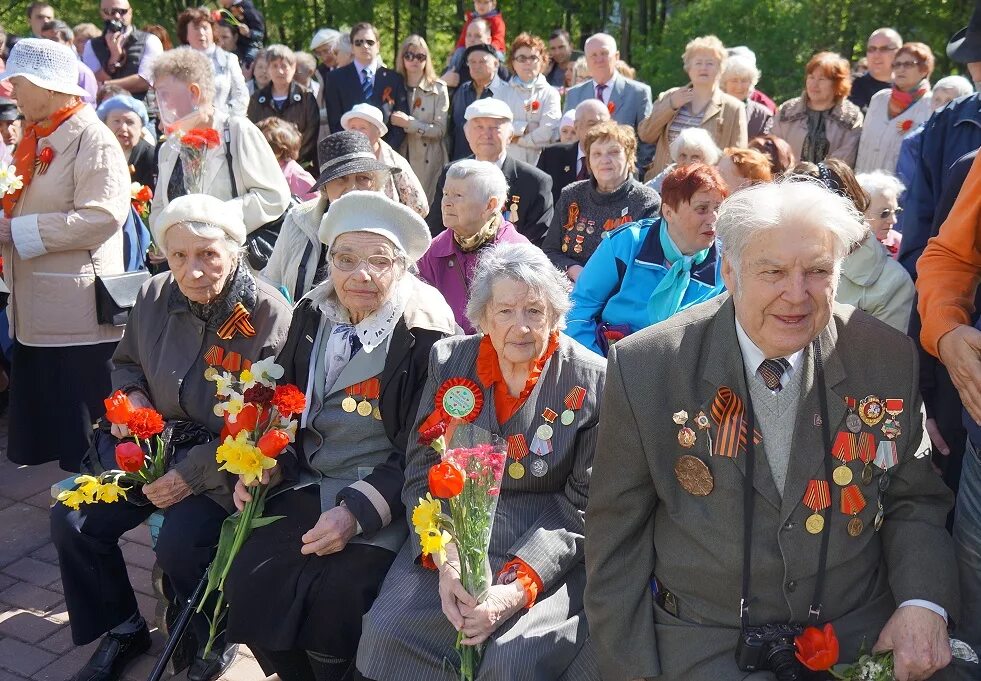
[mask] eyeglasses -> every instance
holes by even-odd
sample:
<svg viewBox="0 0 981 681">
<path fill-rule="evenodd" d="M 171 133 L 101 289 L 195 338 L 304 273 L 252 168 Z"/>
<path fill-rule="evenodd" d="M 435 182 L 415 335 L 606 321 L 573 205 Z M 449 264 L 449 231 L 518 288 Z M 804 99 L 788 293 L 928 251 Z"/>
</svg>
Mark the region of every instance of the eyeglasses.
<svg viewBox="0 0 981 681">
<path fill-rule="evenodd" d="M 896 46 L 879 46 L 867 45 L 867 53 L 873 54 L 878 52 L 885 53 L 897 51 L 900 48 Z"/>
<path fill-rule="evenodd" d="M 121 8 L 118 7 L 114 8 L 109 8 L 101 10 L 103 15 L 107 17 L 117 16 L 125 16 L 130 12 L 130 8 Z"/>
<path fill-rule="evenodd" d="M 536 63 L 540 61 L 540 56 L 536 55 L 522 55 L 513 57 L 513 61 L 524 64 L 525 63 Z"/>
<path fill-rule="evenodd" d="M 878 218 L 884 220 L 888 218 L 894 214 L 897 219 L 903 213 L 904 209 L 902 207 L 898 207 L 894 209 L 884 209 L 879 213 Z"/>
<path fill-rule="evenodd" d="M 353 41 L 354 46 L 359 47 L 372 47 L 376 45 L 376 41 L 372 39 L 366 39 L 360 38 Z"/>
<path fill-rule="evenodd" d="M 417 61 L 421 63 L 426 61 L 428 57 L 424 54 L 420 53 L 414 53 L 406 52 L 403 56 L 406 61 Z"/>
<path fill-rule="evenodd" d="M 914 68 L 919 66 L 924 62 L 918 61 L 894 61 L 892 65 L 894 69 L 899 69 Z"/>
<path fill-rule="evenodd" d="M 374 255 L 363 258 L 350 253 L 335 253 L 331 255 L 331 264 L 340 271 L 351 272 L 358 270 L 362 263 L 366 263 L 368 270 L 375 274 L 382 274 L 391 270 L 395 262 L 395 259 L 382 255 Z"/>
</svg>

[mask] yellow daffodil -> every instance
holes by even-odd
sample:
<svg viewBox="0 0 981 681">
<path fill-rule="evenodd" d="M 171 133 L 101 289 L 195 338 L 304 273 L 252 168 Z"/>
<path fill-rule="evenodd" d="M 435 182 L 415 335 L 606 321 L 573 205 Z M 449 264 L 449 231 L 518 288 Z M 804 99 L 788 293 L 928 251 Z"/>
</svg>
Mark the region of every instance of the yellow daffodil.
<svg viewBox="0 0 981 681">
<path fill-rule="evenodd" d="M 433 527 L 428 530 L 420 538 L 422 551 L 423 555 L 429 555 L 438 556 L 441 562 L 446 560 L 446 547 L 452 540 L 451 535 L 445 531 L 441 531 L 437 528 Z"/>
<path fill-rule="evenodd" d="M 207 379 L 216 381 L 216 395 L 224 397 L 228 395 L 231 391 L 231 387 L 235 382 L 234 376 L 227 372 L 220 372 L 215 371 L 212 378 Z"/>
<path fill-rule="evenodd" d="M 442 511 L 441 501 L 434 499 L 428 491 L 425 499 L 420 498 L 418 505 L 413 509 L 411 519 L 415 530 L 422 538 L 425 532 L 438 526 L 438 516 Z"/>
<path fill-rule="evenodd" d="M 98 478 L 88 475 L 81 475 L 75 478 L 76 488 L 59 493 L 57 500 L 67 506 L 78 511 L 82 503 L 94 503 L 101 485 Z"/>
<path fill-rule="evenodd" d="M 224 443 L 217 448 L 216 457 L 217 462 L 221 464 L 218 470 L 224 470 L 236 475 L 242 476 L 247 486 L 262 478 L 262 471 L 276 467 L 276 460 L 266 456 L 248 439 L 249 433 L 243 429 L 234 438 L 227 436 Z"/>
<path fill-rule="evenodd" d="M 245 404 L 243 394 L 229 389 L 225 395 L 228 401 L 216 403 L 213 412 L 220 417 L 224 417 L 227 413 L 229 422 L 235 423 L 238 414 L 241 412 Z"/>
<path fill-rule="evenodd" d="M 126 488 L 121 487 L 117 482 L 109 482 L 101 484 L 97 492 L 97 497 L 100 502 L 112 503 L 117 501 L 121 498 L 126 498 Z"/>
<path fill-rule="evenodd" d="M 66 506 L 75 510 L 79 510 L 81 504 L 86 503 L 84 497 L 77 489 L 61 491 L 57 496 L 57 500 Z"/>
</svg>

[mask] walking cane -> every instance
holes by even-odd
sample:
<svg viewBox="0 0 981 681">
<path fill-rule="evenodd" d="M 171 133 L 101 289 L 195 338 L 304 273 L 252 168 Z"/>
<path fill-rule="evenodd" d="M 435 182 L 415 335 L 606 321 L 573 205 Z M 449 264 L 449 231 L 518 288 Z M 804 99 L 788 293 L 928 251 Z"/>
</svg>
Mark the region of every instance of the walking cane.
<svg viewBox="0 0 981 681">
<path fill-rule="evenodd" d="M 189 624 L 191 618 L 204 592 L 208 582 L 210 567 L 202 577 L 193 594 L 188 600 L 186 605 L 174 623 L 166 644 L 147 680 L 148 681 L 160 681 L 166 666 L 175 652 Z"/>
</svg>

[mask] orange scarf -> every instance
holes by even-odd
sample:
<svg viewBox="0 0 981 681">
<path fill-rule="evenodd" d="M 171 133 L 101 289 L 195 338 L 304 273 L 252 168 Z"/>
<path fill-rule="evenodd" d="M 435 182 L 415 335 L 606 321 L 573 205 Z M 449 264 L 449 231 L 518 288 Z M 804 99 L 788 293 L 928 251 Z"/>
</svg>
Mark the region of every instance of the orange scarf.
<svg viewBox="0 0 981 681">
<path fill-rule="evenodd" d="M 63 123 L 85 106 L 85 102 L 79 101 L 77 103 L 66 106 L 53 113 L 47 121 L 29 124 L 26 126 L 22 139 L 14 151 L 14 161 L 16 172 L 22 179 L 23 187 L 2 197 L 2 204 L 7 217 L 12 219 L 16 204 L 24 190 L 29 186 L 34 173 L 36 160 L 38 140 L 51 134 Z"/>
<path fill-rule="evenodd" d="M 489 336 L 484 336 L 479 347 L 476 368 L 477 376 L 485 388 L 494 385 L 494 394 L 495 410 L 498 424 L 504 424 L 520 409 L 534 388 L 546 363 L 558 347 L 558 333 L 553 333 L 550 337 L 544 352 L 534 363 L 530 371 L 524 388 L 518 396 L 511 395 L 501 370 L 498 355 L 492 344 Z"/>
</svg>

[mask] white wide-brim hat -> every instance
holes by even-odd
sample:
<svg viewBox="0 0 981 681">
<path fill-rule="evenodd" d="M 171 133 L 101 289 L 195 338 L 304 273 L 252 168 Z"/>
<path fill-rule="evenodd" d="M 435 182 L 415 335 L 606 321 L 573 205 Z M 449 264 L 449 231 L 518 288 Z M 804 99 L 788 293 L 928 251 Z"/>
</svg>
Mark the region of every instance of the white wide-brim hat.
<svg viewBox="0 0 981 681">
<path fill-rule="evenodd" d="M 342 115 L 341 120 L 341 125 L 344 130 L 349 130 L 348 123 L 352 118 L 360 118 L 369 122 L 376 126 L 382 136 L 387 135 L 388 129 L 383 120 L 382 112 L 375 106 L 365 103 L 361 103 L 353 106 L 351 110 Z"/>
<path fill-rule="evenodd" d="M 340 235 L 351 232 L 368 232 L 384 236 L 406 255 L 410 263 L 414 263 L 430 248 L 431 236 L 427 223 L 413 210 L 391 199 L 381 192 L 369 191 L 352 191 L 331 202 L 327 212 L 322 220 L 319 232 L 320 241 L 327 245 L 329 253 L 333 243 Z"/>
<path fill-rule="evenodd" d="M 246 231 L 240 201 L 223 201 L 210 195 L 200 194 L 189 194 L 172 199 L 154 222 L 153 233 L 155 242 L 165 248 L 167 231 L 175 225 L 191 222 L 203 223 L 215 226 L 223 230 L 229 238 L 240 246 L 245 245 Z"/>
<path fill-rule="evenodd" d="M 66 46 L 51 40 L 32 38 L 22 38 L 16 43 L 10 52 L 6 64 L 6 69 L 0 76 L 0 81 L 7 80 L 16 76 L 21 76 L 40 88 L 55 92 L 83 97 L 89 96 L 88 92 L 78 85 L 79 77 L 78 61 L 76 53 Z"/>
</svg>

